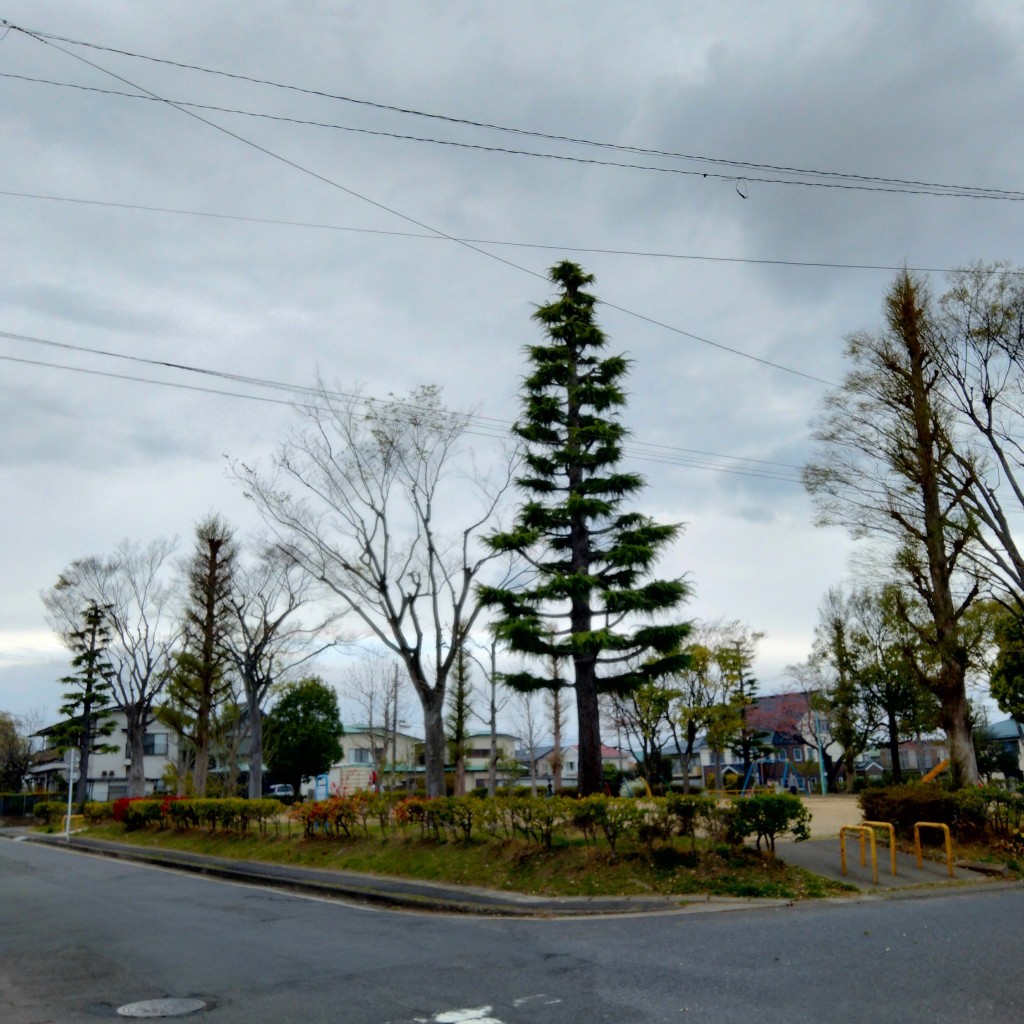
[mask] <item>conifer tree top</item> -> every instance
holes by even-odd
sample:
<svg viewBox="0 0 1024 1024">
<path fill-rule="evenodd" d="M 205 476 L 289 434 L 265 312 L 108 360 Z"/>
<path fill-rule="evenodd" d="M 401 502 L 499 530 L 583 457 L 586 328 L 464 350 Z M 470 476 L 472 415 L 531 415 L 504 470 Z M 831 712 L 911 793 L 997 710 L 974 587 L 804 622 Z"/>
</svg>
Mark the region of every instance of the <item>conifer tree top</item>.
<svg viewBox="0 0 1024 1024">
<path fill-rule="evenodd" d="M 627 400 L 621 383 L 631 365 L 624 356 L 603 354 L 607 341 L 595 318 L 596 296 L 585 290 L 595 279 L 576 264 L 565 260 L 552 268 L 548 277 L 561 289 L 554 300 L 537 308 L 532 318 L 543 326 L 546 338 L 525 348 L 531 365 L 522 385 L 522 413 L 514 431 L 524 443 L 524 470 L 516 482 L 524 497 L 511 530 L 491 536 L 494 548 L 517 553 L 535 570 L 531 585 L 521 589 L 482 589 L 483 599 L 500 610 L 495 633 L 515 651 L 528 655 L 565 658 L 577 667 L 584 663 L 602 689 L 626 689 L 682 665 L 678 649 L 690 626 L 659 621 L 676 610 L 688 593 L 683 580 L 652 580 L 649 575 L 663 550 L 678 534 L 679 526 L 659 523 L 623 506 L 644 487 L 642 476 L 621 469 L 623 439 L 629 434 L 618 416 Z M 551 677 L 524 673 L 510 681 L 525 686 L 549 687 Z"/>
</svg>

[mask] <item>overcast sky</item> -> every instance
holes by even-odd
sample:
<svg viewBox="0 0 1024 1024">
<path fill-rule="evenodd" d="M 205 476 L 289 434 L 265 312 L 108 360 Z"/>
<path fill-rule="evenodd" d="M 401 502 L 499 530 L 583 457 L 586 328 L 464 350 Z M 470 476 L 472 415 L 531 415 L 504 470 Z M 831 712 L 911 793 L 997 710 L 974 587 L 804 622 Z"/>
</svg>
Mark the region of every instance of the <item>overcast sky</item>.
<svg viewBox="0 0 1024 1024">
<path fill-rule="evenodd" d="M 660 572 L 690 577 L 693 617 L 739 619 L 765 633 L 755 670 L 765 692 L 785 687 L 785 666 L 806 657 L 822 595 L 848 575 L 852 547 L 840 531 L 818 529 L 799 479 L 812 414 L 843 370 L 843 335 L 877 323 L 893 267 L 952 268 L 976 259 L 1021 262 L 1023 199 L 934 195 L 930 184 L 994 190 L 1023 190 L 1024 8 L 1013 2 L 533 2 L 175 2 L 0 2 L 0 16 L 16 26 L 0 40 L 0 225 L 0 409 L 3 576 L 0 592 L 0 710 L 56 709 L 66 662 L 46 623 L 39 594 L 73 558 L 109 553 L 121 539 L 188 538 L 197 519 L 217 510 L 244 532 L 258 525 L 222 458 L 266 459 L 295 416 L 284 404 L 282 391 L 80 351 L 90 349 L 289 383 L 331 382 L 382 396 L 428 382 L 442 386 L 448 403 L 511 422 L 535 305 L 551 296 L 544 270 L 565 256 L 593 271 L 612 348 L 633 358 L 627 424 L 659 457 L 630 464 L 649 478 L 642 510 L 687 527 Z M 185 64 L 278 84 L 260 84 L 174 65 Z"/>
</svg>

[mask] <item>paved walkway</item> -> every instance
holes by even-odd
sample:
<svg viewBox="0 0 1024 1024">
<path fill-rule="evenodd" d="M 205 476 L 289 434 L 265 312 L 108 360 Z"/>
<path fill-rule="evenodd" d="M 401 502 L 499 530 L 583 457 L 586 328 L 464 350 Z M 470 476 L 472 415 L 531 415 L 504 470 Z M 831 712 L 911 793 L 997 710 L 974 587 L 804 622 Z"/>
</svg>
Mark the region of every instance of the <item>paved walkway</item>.
<svg viewBox="0 0 1024 1024">
<path fill-rule="evenodd" d="M 781 839 L 777 844 L 776 855 L 783 861 L 828 878 L 845 882 L 863 891 L 880 891 L 925 886 L 944 886 L 1006 879 L 1002 874 L 988 874 L 955 865 L 953 879 L 949 876 L 946 862 L 924 859 L 922 868 L 917 868 L 916 857 L 911 853 L 897 852 L 897 876 L 892 876 L 890 853 L 887 844 L 877 844 L 878 882 L 874 883 L 869 851 L 866 851 L 866 866 L 861 866 L 858 836 L 849 834 L 846 839 L 847 855 L 847 875 L 842 875 L 839 837 L 796 842 Z"/>
<path fill-rule="evenodd" d="M 859 841 L 856 835 L 847 835 L 847 875 L 842 875 L 839 833 L 842 826 L 860 824 L 862 814 L 856 796 L 843 794 L 804 797 L 804 803 L 811 815 L 811 840 L 799 843 L 788 840 L 779 840 L 776 852 L 780 859 L 825 877 L 850 884 L 863 891 L 881 891 L 926 886 L 942 886 L 972 882 L 1003 881 L 1007 876 L 999 872 L 991 873 L 968 869 L 961 861 L 950 878 L 945 860 L 924 859 L 922 868 L 918 869 L 914 853 L 898 852 L 895 878 L 892 874 L 889 847 L 879 830 L 877 843 L 878 883 L 874 882 L 869 852 L 866 865 L 861 867 Z"/>
</svg>

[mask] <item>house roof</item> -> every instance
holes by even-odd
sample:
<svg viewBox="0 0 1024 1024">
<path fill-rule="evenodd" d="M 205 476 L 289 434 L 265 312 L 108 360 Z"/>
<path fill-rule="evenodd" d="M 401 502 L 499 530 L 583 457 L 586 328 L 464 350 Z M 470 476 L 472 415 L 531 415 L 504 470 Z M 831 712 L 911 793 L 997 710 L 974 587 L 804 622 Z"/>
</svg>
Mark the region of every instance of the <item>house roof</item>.
<svg viewBox="0 0 1024 1024">
<path fill-rule="evenodd" d="M 343 724 L 343 729 L 346 736 L 355 736 L 369 734 L 371 730 L 369 726 L 365 724 Z M 422 742 L 422 738 L 414 735 L 398 731 L 395 735 L 416 742 Z M 383 733 L 386 731 L 383 726 L 374 726 L 372 732 L 377 733 Z"/>
<path fill-rule="evenodd" d="M 985 731 L 986 738 L 1001 740 L 1018 739 L 1024 737 L 1024 726 L 1011 718 L 990 725 Z"/>
</svg>

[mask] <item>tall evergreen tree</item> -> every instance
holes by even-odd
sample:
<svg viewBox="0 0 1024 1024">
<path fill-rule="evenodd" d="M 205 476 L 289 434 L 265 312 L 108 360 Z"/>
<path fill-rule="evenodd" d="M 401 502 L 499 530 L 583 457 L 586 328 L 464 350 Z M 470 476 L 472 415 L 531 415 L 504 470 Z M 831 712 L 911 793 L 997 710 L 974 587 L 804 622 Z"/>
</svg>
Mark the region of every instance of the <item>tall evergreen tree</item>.
<svg viewBox="0 0 1024 1024">
<path fill-rule="evenodd" d="M 179 704 L 186 712 L 193 729 L 191 738 L 195 748 L 194 791 L 199 798 L 206 795 L 211 739 L 215 726 L 218 702 L 228 694 L 230 687 L 225 675 L 231 667 L 227 639 L 234 622 L 231 604 L 233 574 L 237 553 L 232 530 L 219 516 L 211 516 L 196 525 L 194 550 L 184 569 L 187 592 L 183 628 L 183 645 L 168 692 L 172 704 Z"/>
<path fill-rule="evenodd" d="M 579 779 L 581 794 L 599 792 L 602 781 L 599 693 L 628 692 L 646 681 L 685 668 L 688 659 L 681 649 L 690 624 L 664 616 L 674 616 L 689 592 L 683 581 L 651 579 L 650 574 L 660 553 L 679 534 L 679 525 L 660 524 L 624 506 L 645 486 L 641 476 L 621 470 L 622 444 L 628 433 L 617 415 L 627 402 L 621 383 L 630 366 L 626 357 L 603 355 L 606 339 L 595 318 L 596 297 L 584 290 L 595 279 L 572 262 L 562 261 L 548 273 L 561 294 L 533 314 L 548 338 L 526 348 L 532 367 L 523 384 L 521 417 L 513 430 L 524 443 L 526 472 L 516 480 L 525 497 L 511 530 L 491 535 L 494 550 L 517 553 L 534 568 L 534 579 L 522 589 L 481 587 L 481 599 L 496 609 L 495 635 L 514 651 L 549 664 L 552 657 L 563 657 L 573 668 L 573 677 L 556 683 L 575 687 L 580 746 Z M 552 678 L 527 670 L 507 676 L 508 684 L 523 690 L 552 688 Z"/>
<path fill-rule="evenodd" d="M 716 654 L 729 696 L 728 700 L 735 724 L 735 732 L 730 744 L 740 755 L 745 776 L 755 759 L 763 757 L 771 748 L 764 740 L 765 730 L 750 713 L 756 705 L 758 682 L 749 672 L 753 658 L 751 650 L 737 641 L 732 646 L 720 649 Z"/>
<path fill-rule="evenodd" d="M 457 650 L 453 674 L 446 700 L 448 712 L 446 722 L 449 744 L 449 762 L 455 765 L 455 776 L 454 795 L 460 796 L 465 794 L 465 765 L 468 748 L 469 724 L 470 717 L 473 712 L 472 703 L 473 690 L 470 661 L 463 644 Z"/>
<path fill-rule="evenodd" d="M 88 776 L 91 753 L 113 752 L 115 747 L 101 742 L 114 731 L 113 721 L 103 719 L 113 703 L 113 680 L 115 673 L 107 654 L 112 632 L 106 622 L 106 610 L 93 602 L 83 613 L 84 627 L 68 634 L 68 644 L 75 653 L 72 662 L 73 672 L 60 681 L 68 686 L 60 711 L 67 719 L 54 733 L 53 738 L 58 746 L 74 747 L 78 752 L 77 766 L 79 773 L 74 792 L 75 801 L 82 804 L 87 798 Z"/>
</svg>

